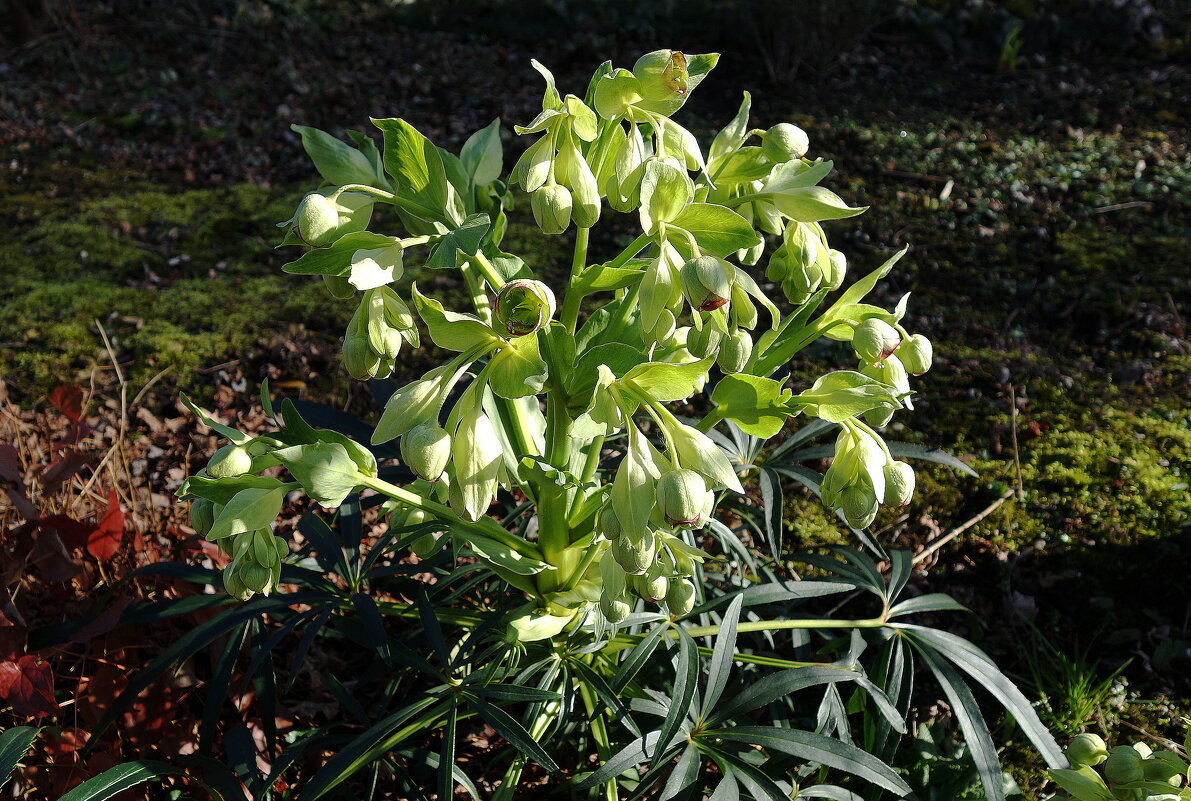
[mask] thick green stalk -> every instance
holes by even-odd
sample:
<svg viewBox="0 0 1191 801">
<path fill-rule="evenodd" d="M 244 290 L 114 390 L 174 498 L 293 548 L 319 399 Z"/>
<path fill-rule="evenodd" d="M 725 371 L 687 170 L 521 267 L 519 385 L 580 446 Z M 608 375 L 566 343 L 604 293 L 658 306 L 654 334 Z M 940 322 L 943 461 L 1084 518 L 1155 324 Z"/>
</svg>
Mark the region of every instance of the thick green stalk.
<svg viewBox="0 0 1191 801">
<path fill-rule="evenodd" d="M 574 286 L 575 278 L 585 269 L 590 233 L 590 229 L 581 227 L 576 230 L 575 244 L 570 277 L 560 316 L 560 321 L 569 333 L 574 333 L 577 325 L 577 319 L 583 295 Z"/>
<path fill-rule="evenodd" d="M 569 506 L 569 494 L 567 489 L 545 480 L 539 487 L 538 534 L 543 560 L 552 565 L 562 568 L 562 553 L 570 544 L 570 534 L 567 521 Z M 547 398 L 547 460 L 551 465 L 565 470 L 570 466 L 570 421 L 563 397 L 553 391 Z M 543 591 L 550 591 L 557 587 L 563 578 L 558 575 L 559 571 L 545 571 L 538 577 Z"/>
</svg>

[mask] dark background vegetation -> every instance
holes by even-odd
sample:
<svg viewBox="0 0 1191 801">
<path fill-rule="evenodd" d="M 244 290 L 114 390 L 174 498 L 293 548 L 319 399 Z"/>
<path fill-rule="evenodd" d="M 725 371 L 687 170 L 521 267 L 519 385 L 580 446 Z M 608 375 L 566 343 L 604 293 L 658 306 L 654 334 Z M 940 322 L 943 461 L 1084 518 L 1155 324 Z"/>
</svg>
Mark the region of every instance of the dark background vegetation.
<svg viewBox="0 0 1191 801">
<path fill-rule="evenodd" d="M 320 0 L 162 1 L 4 0 L 0 8 L 0 428 L 11 445 L 0 464 L 11 505 L 1 507 L 0 662 L 26 655 L 30 631 L 150 592 L 119 578 L 155 558 L 203 558 L 168 495 L 216 444 L 174 404 L 179 389 L 247 425 L 261 422 L 254 387 L 267 376 L 283 391 L 373 416 L 374 398 L 337 366 L 338 338 L 352 309 L 325 296 L 320 283 L 282 275 L 274 225 L 317 180 L 289 124 L 368 131 L 370 117 L 401 116 L 450 149 L 496 116 L 506 124 L 508 165 L 521 147 L 510 127 L 532 117 L 542 89 L 528 59 L 548 64 L 565 90 L 581 94 L 590 71 L 607 57 L 624 66 L 656 46 L 724 55 L 680 119 L 704 140 L 734 113 L 742 87 L 753 92 L 756 126 L 791 120 L 810 132 L 813 155 L 835 160 L 834 189 L 871 211 L 828 230 L 858 272 L 907 242 L 912 253 L 879 291 L 884 304 L 912 290 L 910 326 L 936 342 L 936 367 L 916 384 L 922 399 L 890 435 L 953 450 L 981 473 L 973 480 L 934 466 L 921 472 L 922 493 L 904 514 L 884 513 L 875 526 L 886 543 L 917 548 L 1006 499 L 923 565 L 922 586 L 952 593 L 976 612 L 960 625 L 1042 701 L 1044 717 L 1061 736 L 1086 728 L 1125 737 L 1171 733 L 1191 706 L 1191 593 L 1188 583 L 1191 448 L 1186 313 L 1191 292 L 1191 16 L 1181 0 L 920 0 L 689 0 L 657 3 L 524 0 L 443 0 L 393 4 Z M 98 627 L 88 642 L 37 653 L 64 703 L 35 783 L 48 795 L 118 759 L 183 752 L 204 672 L 156 692 L 86 764 L 72 756 L 117 679 L 102 664 L 133 672 L 168 635 Z M 795 497 L 787 513 L 792 547 L 844 541 L 839 526 L 810 499 Z M 563 262 L 566 245 L 538 245 L 522 211 L 508 242 L 536 269 Z M 795 366 L 796 380 L 845 363 L 843 351 L 826 345 Z M 126 513 L 112 548 L 95 539 L 110 499 L 113 490 Z M 919 718 L 947 721 L 946 707 L 924 696 Z M 1033 758 L 1009 748 L 1019 776 L 1036 776 Z M 83 522 L 73 534 L 43 521 L 54 514 Z M 430 358 L 410 357 L 408 378 Z"/>
</svg>

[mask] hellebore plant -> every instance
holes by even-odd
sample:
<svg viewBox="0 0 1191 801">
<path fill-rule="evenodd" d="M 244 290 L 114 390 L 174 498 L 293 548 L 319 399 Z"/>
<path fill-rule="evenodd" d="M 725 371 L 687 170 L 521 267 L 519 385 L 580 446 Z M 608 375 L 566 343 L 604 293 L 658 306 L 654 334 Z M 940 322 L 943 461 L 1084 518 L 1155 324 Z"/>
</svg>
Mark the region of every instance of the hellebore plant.
<svg viewBox="0 0 1191 801">
<path fill-rule="evenodd" d="M 936 453 L 888 444 L 877 431 L 912 400 L 909 378 L 931 366 L 931 343 L 903 327 L 906 298 L 891 312 L 863 301 L 906 251 L 848 285 L 848 259 L 830 245 L 823 223 L 863 213 L 821 185 L 833 163 L 809 157 L 808 135 L 789 123 L 751 130 L 749 96 L 707 150 L 673 118 L 719 58 L 664 50 L 642 56 L 631 70 L 602 65 L 582 97 L 560 93 L 549 70 L 534 62 L 546 83 L 541 113 L 514 131 L 533 140 L 505 179 L 499 121 L 472 135 L 457 155 L 437 147 L 402 119 L 377 119 L 384 147 L 353 131 L 354 147 L 313 128 L 295 127 L 325 184 L 302 199 L 282 243 L 304 248 L 285 271 L 321 277 L 332 296 L 358 304 L 344 337 L 343 364 L 358 380 L 390 377 L 401 353 L 425 336 L 452 358 L 392 392 L 367 443 L 307 422 L 289 400 L 275 412 L 265 388 L 263 404 L 279 430 L 251 437 L 194 411 L 231 441 L 179 493 L 192 501 L 193 526 L 231 556 L 222 584 L 241 601 L 294 585 L 309 608 L 287 627 L 357 613 L 361 623 L 346 636 L 372 646 L 406 681 L 401 710 L 373 720 L 313 777 L 300 797 L 318 798 L 368 765 L 400 777 L 438 730 L 438 797 L 477 787 L 455 761 L 459 731 L 473 715 L 491 725 L 511 748 L 494 793 L 511 799 L 531 760 L 583 797 L 798 797 L 859 798 L 824 781 L 830 768 L 849 788 L 907 794 L 910 788 L 886 763 L 910 703 L 914 653 L 936 675 L 966 733 L 991 799 L 1002 795 L 995 749 L 962 671 L 993 692 L 1056 769 L 1066 763 L 1027 702 L 980 651 L 960 637 L 901 621 L 905 614 L 963 609 L 944 595 L 898 600 L 913 567 L 907 553 L 886 554 L 865 531 L 881 507 L 910 504 L 915 472 L 897 453 L 958 463 Z M 781 560 L 782 483 L 790 479 L 813 489 L 887 566 L 852 548 L 798 558 L 835 578 L 798 582 Z M 574 260 L 565 280 L 541 274 L 501 247 L 516 187 L 525 192 L 541 233 L 574 237 Z M 793 357 L 823 337 L 851 344 L 857 367 L 830 371 L 808 386 L 787 388 L 782 370 Z M 299 560 L 271 529 L 286 497 L 299 490 L 331 514 L 330 525 L 314 510 L 298 526 L 315 558 Z M 878 615 L 857 620 L 792 615 L 809 598 L 862 589 L 881 600 Z M 589 256 L 590 229 L 613 212 L 632 215 L 641 233 L 607 261 Z M 440 270 L 460 277 L 472 308 L 453 311 L 403 276 L 407 256 L 424 276 Z M 360 509 L 378 508 L 389 529 L 366 556 L 358 556 Z M 403 652 L 387 639 L 380 615 L 403 617 L 418 636 Z M 406 604 L 373 602 L 366 592 L 404 574 Z M 384 209 L 402 233 L 372 231 L 373 212 Z M 747 540 L 769 539 L 774 559 L 759 564 Z M 834 449 L 796 448 L 833 431 Z M 795 463 L 834 457 L 824 476 Z M 791 706 L 811 686 L 819 691 L 817 707 Z M 762 456 L 763 443 L 785 429 L 795 433 Z M 878 656 L 866 672 L 858 657 L 870 645 Z M 331 526 L 358 563 L 346 564 Z M 400 566 L 409 547 L 425 562 Z M 726 692 L 734 669 L 743 686 Z"/>
</svg>

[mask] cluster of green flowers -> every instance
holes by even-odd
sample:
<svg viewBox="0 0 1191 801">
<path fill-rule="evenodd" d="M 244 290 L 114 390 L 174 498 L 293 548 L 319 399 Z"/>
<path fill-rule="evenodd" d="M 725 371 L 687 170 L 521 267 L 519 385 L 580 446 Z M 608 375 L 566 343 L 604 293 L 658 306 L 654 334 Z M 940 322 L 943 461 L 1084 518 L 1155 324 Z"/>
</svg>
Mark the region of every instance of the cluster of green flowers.
<svg viewBox="0 0 1191 801">
<path fill-rule="evenodd" d="M 1110 748 L 1097 734 L 1085 733 L 1074 738 L 1065 751 L 1071 768 L 1050 771 L 1050 777 L 1071 797 L 1060 801 L 1185 801 L 1191 798 L 1191 767 L 1186 754 L 1191 751 L 1191 733 L 1186 737 L 1181 755 L 1174 750 L 1155 751 L 1142 742 Z"/>
<path fill-rule="evenodd" d="M 593 606 L 614 624 L 628 616 L 633 596 L 684 616 L 694 605 L 700 552 L 690 532 L 709 523 L 719 492 L 744 492 L 734 467 L 708 432 L 723 419 L 762 439 L 775 435 L 787 419 L 804 413 L 841 426 L 834 461 L 822 484 L 823 499 L 855 528 L 869 525 L 881 504 L 908 504 L 914 488 L 914 470 L 894 458 L 876 430 L 910 402 L 909 377 L 931 367 L 931 343 L 902 327 L 906 299 L 891 312 L 861 301 L 902 254 L 860 279 L 815 319 L 813 313 L 847 279 L 847 259 L 829 245 L 822 223 L 862 213 L 819 184 L 832 170 L 832 162 L 809 158 L 810 137 L 792 123 L 749 129 L 750 97 L 705 153 L 691 132 L 672 119 L 719 58 L 661 50 L 641 56 L 631 69 L 600 67 L 583 97 L 560 93 L 549 70 L 533 62 L 546 83 L 539 114 L 516 132 L 536 136 L 504 182 L 498 123 L 473 134 L 457 155 L 436 147 L 402 120 L 375 120 L 385 147 L 353 131 L 354 148 L 314 128 L 297 128 L 327 185 L 301 199 L 282 242 L 307 248 L 285 271 L 322 277 L 333 297 L 359 300 L 343 341 L 344 365 L 358 379 L 390 376 L 403 344 L 419 346 L 418 319 L 435 345 L 456 355 L 392 393 L 372 436 L 373 446 L 400 439 L 400 454 L 418 479 L 403 489 L 379 480 L 373 455 L 344 436 L 307 427 L 291 408 L 276 435 L 255 438 L 222 428 L 242 452 L 232 470 L 221 455 L 182 489 L 195 503 L 195 529 L 232 544 L 231 588 L 239 595 L 275 588 L 279 550 L 262 531 L 288 490 L 299 487 L 331 509 L 349 493 L 366 488 L 387 493 L 401 521 L 443 523 L 508 582 L 535 596 L 534 611 L 551 622 L 518 628 L 524 639 L 550 635 Z M 575 229 L 576 257 L 570 280 L 558 296 L 517 257 L 501 250 L 514 183 L 529 194 L 535 223 L 548 236 Z M 797 396 L 769 376 L 794 354 L 821 336 L 851 342 L 859 368 L 830 372 Z M 408 250 L 426 247 L 425 268 L 459 271 L 472 297 L 474 313 L 452 312 L 414 286 L 397 292 Z M 605 203 L 614 211 L 637 214 L 642 235 L 607 264 L 587 264 L 587 238 Z M 523 493 L 536 510 L 538 542 L 512 535 L 486 516 L 501 486 Z M 711 395 L 714 411 L 696 425 L 680 420 L 665 406 L 704 390 L 716 367 L 721 375 Z M 780 240 L 764 271 L 796 309 L 784 316 L 747 269 L 765 256 L 765 233 Z M 403 238 L 369 231 L 375 205 L 392 205 L 407 233 Z M 602 443 L 625 434 L 627 448 L 610 481 L 601 481 Z M 615 300 L 578 325 L 585 296 L 613 291 Z M 279 464 L 297 480 L 286 484 L 261 472 Z"/>
</svg>

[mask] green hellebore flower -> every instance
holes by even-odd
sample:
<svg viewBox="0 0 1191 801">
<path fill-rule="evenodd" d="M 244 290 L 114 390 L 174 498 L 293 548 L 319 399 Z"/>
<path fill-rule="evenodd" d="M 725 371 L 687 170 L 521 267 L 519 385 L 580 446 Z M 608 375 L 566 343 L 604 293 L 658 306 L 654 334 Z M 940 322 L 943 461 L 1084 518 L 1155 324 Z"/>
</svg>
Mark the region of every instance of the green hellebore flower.
<svg viewBox="0 0 1191 801">
<path fill-rule="evenodd" d="M 222 573 L 224 588 L 231 595 L 241 601 L 248 601 L 255 593 L 246 586 L 239 576 L 240 566 L 234 562 L 223 569 Z"/>
<path fill-rule="evenodd" d="M 642 332 L 647 342 L 657 343 L 665 345 L 673 340 L 676 330 L 676 320 L 674 314 L 668 309 L 662 309 L 657 318 L 652 328 Z"/>
<path fill-rule="evenodd" d="M 383 370 L 383 357 L 373 349 L 366 332 L 360 330 L 360 326 L 354 316 L 345 336 L 343 348 L 343 361 L 345 368 L 352 377 L 358 380 L 367 380 L 377 377 Z"/>
<path fill-rule="evenodd" d="M 510 336 L 523 336 L 533 333 L 550 321 L 556 311 L 556 302 L 554 294 L 550 288 L 541 281 L 528 279 L 518 279 L 505 284 L 498 293 L 496 315 Z"/>
<path fill-rule="evenodd" d="M 739 280 L 733 283 L 731 298 L 731 304 L 729 308 L 729 318 L 732 323 L 739 328 L 752 329 L 756 327 L 758 320 L 757 308 L 747 290 Z"/>
<path fill-rule="evenodd" d="M 317 247 L 329 244 L 335 240 L 340 223 L 339 213 L 334 203 L 328 198 L 316 193 L 312 193 L 305 196 L 299 205 L 295 218 L 296 231 L 299 237 L 309 245 Z"/>
<path fill-rule="evenodd" d="M 547 183 L 533 193 L 531 199 L 531 207 L 535 221 L 541 230 L 547 234 L 560 234 L 570 225 L 572 210 L 572 197 L 570 191 L 565 187 L 555 183 Z"/>
<path fill-rule="evenodd" d="M 706 504 L 707 486 L 702 476 L 692 470 L 678 469 L 667 471 L 659 478 L 656 489 L 657 504 L 667 524 L 688 528 L 696 528 L 705 524 L 704 513 Z"/>
<path fill-rule="evenodd" d="M 652 571 L 644 575 L 634 577 L 632 584 L 638 596 L 647 601 L 657 603 L 665 599 L 669 588 L 669 579 L 659 571 Z"/>
<path fill-rule="evenodd" d="M 631 607 L 629 603 L 621 597 L 611 597 L 605 592 L 600 593 L 599 606 L 601 612 L 610 623 L 617 624 L 623 621 L 631 613 Z"/>
<path fill-rule="evenodd" d="M 762 135 L 762 151 L 766 158 L 775 163 L 783 163 L 804 157 L 809 149 L 809 137 L 801 128 L 789 123 L 780 123 L 773 126 Z"/>
<path fill-rule="evenodd" d="M 933 346 L 929 339 L 920 334 L 914 334 L 904 341 L 898 351 L 898 356 L 908 372 L 913 375 L 922 375 L 930 369 L 933 359 Z"/>
<path fill-rule="evenodd" d="M 716 363 L 724 373 L 737 373 L 744 369 L 752 354 L 753 346 L 752 338 L 746 330 L 740 329 L 722 342 L 718 355 Z"/>
<path fill-rule="evenodd" d="M 1100 736 L 1093 733 L 1084 733 L 1073 738 L 1064 752 L 1074 768 L 1099 765 L 1109 757 L 1109 751 L 1106 743 Z"/>
<path fill-rule="evenodd" d="M 616 541 L 622 536 L 622 528 L 611 503 L 609 502 L 604 505 L 599 514 L 597 527 L 599 532 L 610 541 Z"/>
<path fill-rule="evenodd" d="M 1142 781 L 1144 776 L 1143 758 L 1132 746 L 1119 746 L 1111 749 L 1104 763 L 1103 773 L 1106 780 L 1111 784 L 1116 785 Z"/>
<path fill-rule="evenodd" d="M 686 57 L 681 51 L 657 50 L 641 56 L 634 65 L 632 72 L 638 83 L 641 96 L 648 100 L 659 101 L 685 95 L 688 90 L 688 62 Z"/>
<path fill-rule="evenodd" d="M 431 482 L 437 481 L 445 469 L 451 455 L 451 438 L 447 431 L 433 422 L 416 426 L 401 437 L 400 448 L 402 459 L 418 477 Z"/>
<path fill-rule="evenodd" d="M 902 461 L 893 461 L 886 464 L 884 469 L 885 483 L 885 493 L 884 502 L 892 506 L 907 506 L 913 497 L 915 486 L 915 472 L 910 465 Z"/>
<path fill-rule="evenodd" d="M 829 249 L 829 257 L 825 265 L 828 268 L 824 270 L 823 284 L 833 290 L 838 289 L 843 283 L 845 279 L 847 270 L 847 260 L 845 255 L 841 251 L 834 249 Z"/>
<path fill-rule="evenodd" d="M 601 210 L 600 187 L 590 167 L 574 144 L 568 142 L 568 146 L 563 148 L 560 152 L 556 167 L 561 181 L 570 191 L 572 198 L 572 218 L 579 228 L 591 228 L 598 222 Z"/>
<path fill-rule="evenodd" d="M 878 500 L 872 489 L 865 485 L 853 485 L 844 489 L 840 496 L 840 508 L 844 515 L 846 521 L 851 528 L 861 529 L 870 525 L 875 518 L 879 505 Z"/>
<path fill-rule="evenodd" d="M 732 294 L 734 271 L 729 263 L 710 255 L 704 255 L 686 262 L 681 269 L 682 290 L 688 302 L 696 309 L 706 312 L 715 310 L 727 304 Z"/>
<path fill-rule="evenodd" d="M 687 579 L 673 579 L 669 581 L 665 599 L 666 605 L 671 615 L 677 617 L 682 617 L 689 613 L 694 606 L 696 591 L 694 583 Z"/>
<path fill-rule="evenodd" d="M 705 358 L 718 350 L 724 337 L 723 333 L 709 324 L 705 323 L 700 330 L 692 327 L 688 333 L 686 347 L 689 352 L 697 359 Z"/>
<path fill-rule="evenodd" d="M 189 512 L 189 520 L 192 528 L 201 536 L 205 537 L 212 527 L 215 517 L 214 502 L 204 498 L 198 498 L 192 502 Z"/>
<path fill-rule="evenodd" d="M 245 447 L 238 445 L 225 445 L 215 452 L 207 466 L 207 473 L 213 478 L 228 478 L 246 474 L 251 470 L 252 458 Z"/>
<path fill-rule="evenodd" d="M 641 575 L 645 573 L 652 567 L 656 560 L 656 538 L 650 533 L 641 543 L 635 543 L 627 536 L 623 536 L 613 541 L 611 551 L 615 561 L 628 575 Z"/>
<path fill-rule="evenodd" d="M 868 364 L 875 364 L 887 358 L 896 351 L 901 343 L 901 339 L 896 329 L 879 318 L 871 317 L 865 319 L 855 327 L 852 341 L 853 349 L 860 360 Z"/>
</svg>

